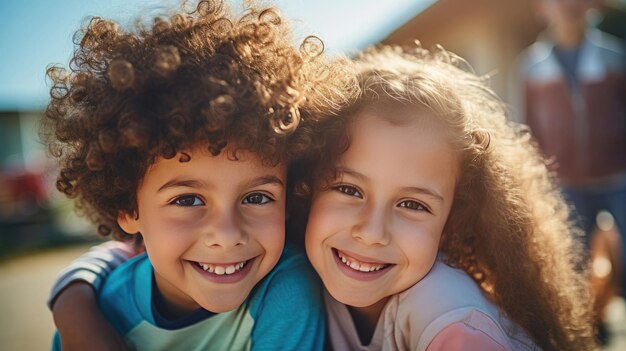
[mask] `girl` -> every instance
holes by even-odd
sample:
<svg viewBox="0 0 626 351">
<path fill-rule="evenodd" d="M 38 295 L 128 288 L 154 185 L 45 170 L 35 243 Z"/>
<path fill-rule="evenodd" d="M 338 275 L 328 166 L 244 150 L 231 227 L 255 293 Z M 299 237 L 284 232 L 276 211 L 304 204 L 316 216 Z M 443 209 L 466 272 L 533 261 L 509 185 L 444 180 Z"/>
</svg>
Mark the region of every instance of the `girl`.
<svg viewBox="0 0 626 351">
<path fill-rule="evenodd" d="M 590 319 L 590 299 L 583 275 L 574 270 L 580 257 L 568 221 L 568 211 L 526 130 L 507 122 L 502 104 L 480 78 L 462 68 L 463 61 L 442 49 L 432 53 L 422 49 L 404 50 L 393 46 L 367 51 L 356 61 L 362 95 L 337 118 L 325 120 L 319 127 L 321 151 L 311 158 L 308 181 L 302 182 L 300 194 L 311 195 L 305 239 L 308 257 L 325 285 L 331 343 L 336 350 L 502 350 L 506 349 L 583 350 L 594 349 Z"/>
</svg>

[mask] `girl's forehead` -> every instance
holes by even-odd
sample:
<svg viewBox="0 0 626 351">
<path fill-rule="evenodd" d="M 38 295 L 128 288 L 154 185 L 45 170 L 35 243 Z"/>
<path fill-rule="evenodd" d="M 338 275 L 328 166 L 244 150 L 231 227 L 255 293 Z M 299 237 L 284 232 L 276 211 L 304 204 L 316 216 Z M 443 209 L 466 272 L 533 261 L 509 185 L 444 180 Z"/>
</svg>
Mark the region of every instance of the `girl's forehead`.
<svg viewBox="0 0 626 351">
<path fill-rule="evenodd" d="M 342 175 L 348 174 L 361 179 L 366 183 L 381 189 L 402 189 L 414 187 L 425 187 L 436 190 L 437 194 L 448 195 L 453 192 L 458 172 L 458 155 L 441 129 L 436 131 L 421 122 L 419 118 L 408 119 L 406 123 L 395 123 L 379 113 L 364 113 L 356 118 L 351 128 L 349 148 L 337 159 L 337 167 Z"/>
<path fill-rule="evenodd" d="M 339 161 L 345 160 L 346 156 L 360 154 L 364 160 L 372 161 L 375 156 L 389 160 L 404 157 L 402 162 L 413 163 L 415 156 L 422 154 L 436 153 L 443 152 L 450 155 L 453 164 L 457 164 L 460 155 L 454 141 L 453 133 L 437 116 L 424 110 L 391 109 L 386 111 L 378 110 L 364 110 L 354 116 L 348 130 L 349 147 L 344 154 L 340 156 Z"/>
<path fill-rule="evenodd" d="M 425 108 L 417 106 L 372 106 L 360 110 L 352 117 L 348 133 L 353 134 L 358 130 L 365 128 L 385 128 L 385 126 L 398 126 L 408 128 L 412 133 L 419 134 L 427 134 L 438 137 L 446 138 L 451 137 L 451 131 L 447 128 L 444 119 Z"/>
</svg>

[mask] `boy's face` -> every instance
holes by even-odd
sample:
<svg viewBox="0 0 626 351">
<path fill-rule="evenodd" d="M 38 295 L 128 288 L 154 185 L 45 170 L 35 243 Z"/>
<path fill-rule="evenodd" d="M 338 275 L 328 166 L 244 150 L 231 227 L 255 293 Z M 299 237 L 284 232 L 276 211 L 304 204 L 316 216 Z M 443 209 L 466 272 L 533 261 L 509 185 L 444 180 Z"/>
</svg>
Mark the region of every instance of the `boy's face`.
<svg viewBox="0 0 626 351">
<path fill-rule="evenodd" d="M 281 164 L 275 167 L 264 166 L 257 156 L 248 152 L 238 153 L 239 161 L 229 160 L 225 150 L 219 156 L 213 156 L 204 148 L 197 147 L 187 152 L 192 157 L 189 162 L 181 163 L 178 156 L 168 160 L 161 158 L 148 169 L 137 192 L 138 217 L 131 215 L 120 215 L 118 222 L 127 233 L 140 232 L 143 236 L 147 253 L 154 268 L 156 283 L 164 297 L 182 313 L 201 307 L 216 313 L 233 310 L 242 304 L 252 289 L 276 264 L 284 247 L 285 228 L 286 166 Z"/>
<path fill-rule="evenodd" d="M 429 128 L 414 118 L 397 125 L 380 117 L 380 112 L 362 112 L 357 115 L 349 133 L 351 142 L 350 147 L 338 160 L 339 175 L 328 188 L 314 194 L 306 232 L 306 250 L 309 258 L 331 295 L 340 302 L 357 307 L 371 306 L 378 302 L 384 302 L 386 297 L 403 291 L 421 280 L 430 270 L 436 257 L 442 232 L 452 204 L 457 172 L 457 157 L 441 132 L 436 128 Z"/>
</svg>

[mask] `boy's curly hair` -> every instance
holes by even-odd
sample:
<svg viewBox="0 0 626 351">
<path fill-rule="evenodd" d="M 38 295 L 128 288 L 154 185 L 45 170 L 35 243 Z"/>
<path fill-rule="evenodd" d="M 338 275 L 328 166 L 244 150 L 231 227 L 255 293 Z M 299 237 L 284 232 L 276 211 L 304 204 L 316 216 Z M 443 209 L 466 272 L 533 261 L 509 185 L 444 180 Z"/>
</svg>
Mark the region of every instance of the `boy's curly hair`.
<svg viewBox="0 0 626 351">
<path fill-rule="evenodd" d="M 60 172 L 56 184 L 59 191 L 76 200 L 77 208 L 98 225 L 98 232 L 104 235 L 113 232 L 117 239 L 126 237 L 115 221 L 120 212 L 132 213 L 137 207 L 136 190 L 147 169 L 158 157 L 171 158 L 179 155 L 181 163 L 190 160 L 184 150 L 198 143 L 205 143 L 212 154 L 217 155 L 227 146 L 235 159 L 238 150 L 251 150 L 269 164 L 293 160 L 312 140 L 294 135 L 295 128 L 332 113 L 349 98 L 356 86 L 347 60 L 340 58 L 331 60 L 322 55 L 323 43 L 316 37 L 307 37 L 299 47 L 294 44 L 289 26 L 274 7 L 262 9 L 249 5 L 242 16 L 235 16 L 222 1 L 200 1 L 193 11 L 180 11 L 166 18 L 155 18 L 151 25 L 138 24 L 131 30 L 124 30 L 112 21 L 96 17 L 75 36 L 75 50 L 68 70 L 53 65 L 46 73 L 52 82 L 51 99 L 42 120 L 40 135 L 52 155 L 60 160 Z"/>
<path fill-rule="evenodd" d="M 590 293 L 584 274 L 578 271 L 582 254 L 577 231 L 568 220 L 569 211 L 543 158 L 526 128 L 507 121 L 505 107 L 499 98 L 487 87 L 485 79 L 474 74 L 464 60 L 440 48 L 431 52 L 418 46 L 407 48 L 390 46 L 367 49 L 356 61 L 360 96 L 335 118 L 323 120 L 319 127 L 319 149 L 312 149 L 306 167 L 298 193 L 303 197 L 311 194 L 311 183 L 323 187 L 327 178 L 336 176 L 333 166 L 338 156 L 349 147 L 348 128 L 361 109 L 385 107 L 385 111 L 407 107 L 417 111 L 428 111 L 444 123 L 454 136 L 451 140 L 460 152 L 460 166 L 454 201 L 442 238 L 442 249 L 447 255 L 447 263 L 466 271 L 493 301 L 514 321 L 526 330 L 543 350 L 589 350 L 595 348 L 592 326 Z"/>
</svg>

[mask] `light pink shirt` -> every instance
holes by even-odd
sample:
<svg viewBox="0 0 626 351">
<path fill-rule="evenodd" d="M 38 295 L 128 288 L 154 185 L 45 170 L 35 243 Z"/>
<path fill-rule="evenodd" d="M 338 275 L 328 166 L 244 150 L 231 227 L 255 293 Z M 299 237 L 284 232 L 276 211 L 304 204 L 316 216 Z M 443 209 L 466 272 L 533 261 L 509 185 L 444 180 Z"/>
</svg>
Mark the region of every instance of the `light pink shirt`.
<svg viewBox="0 0 626 351">
<path fill-rule="evenodd" d="M 384 308 L 378 321 L 375 332 L 369 345 L 362 345 L 347 307 L 334 299 L 327 292 L 325 297 L 330 340 L 334 350 L 372 351 L 377 350 L 391 351 L 418 350 L 422 351 L 457 350 L 539 350 L 523 330 L 506 318 L 500 310 L 484 296 L 473 280 L 462 271 L 450 267 L 441 262 L 437 261 L 427 276 L 408 290 L 391 297 Z"/>
<path fill-rule="evenodd" d="M 507 350 L 507 343 L 505 337 L 500 331 L 497 325 L 487 316 L 481 312 L 474 310 L 466 321 L 455 322 L 442 329 L 432 340 L 426 348 L 427 351 L 442 351 L 447 350 L 466 351 L 482 350 L 487 351 L 496 350 L 498 351 Z"/>
</svg>

